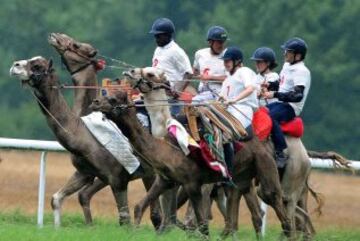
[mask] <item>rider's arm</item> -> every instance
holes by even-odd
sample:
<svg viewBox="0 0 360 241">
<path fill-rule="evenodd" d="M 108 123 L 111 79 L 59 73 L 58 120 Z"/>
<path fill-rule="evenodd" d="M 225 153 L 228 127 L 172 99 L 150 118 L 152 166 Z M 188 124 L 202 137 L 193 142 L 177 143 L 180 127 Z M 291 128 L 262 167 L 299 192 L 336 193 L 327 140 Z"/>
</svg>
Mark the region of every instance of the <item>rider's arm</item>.
<svg viewBox="0 0 360 241">
<path fill-rule="evenodd" d="M 241 93 L 240 91 L 240 94 L 234 98 L 230 100 L 227 100 L 228 104 L 235 103 L 240 100 L 245 98 L 253 93 L 256 89 L 256 87 L 252 85 L 248 85 Z"/>
<path fill-rule="evenodd" d="M 274 92 L 274 97 L 281 101 L 286 102 L 299 102 L 303 99 L 305 86 L 295 86 L 294 89 L 294 91 L 286 92 L 287 93 L 278 92 Z"/>
</svg>

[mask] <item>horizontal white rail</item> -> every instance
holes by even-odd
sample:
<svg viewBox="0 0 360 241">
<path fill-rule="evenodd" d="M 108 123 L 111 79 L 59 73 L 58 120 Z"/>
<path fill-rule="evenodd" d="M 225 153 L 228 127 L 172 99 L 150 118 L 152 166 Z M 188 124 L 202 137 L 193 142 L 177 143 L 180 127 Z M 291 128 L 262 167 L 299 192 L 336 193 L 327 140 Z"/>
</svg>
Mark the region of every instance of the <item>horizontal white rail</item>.
<svg viewBox="0 0 360 241">
<path fill-rule="evenodd" d="M 56 141 L 48 141 L 38 140 L 22 139 L 4 138 L 0 138 L 0 148 L 3 149 L 19 149 L 28 150 L 49 151 L 57 151 L 55 152 L 62 151 L 66 151 L 66 149 Z"/>
</svg>

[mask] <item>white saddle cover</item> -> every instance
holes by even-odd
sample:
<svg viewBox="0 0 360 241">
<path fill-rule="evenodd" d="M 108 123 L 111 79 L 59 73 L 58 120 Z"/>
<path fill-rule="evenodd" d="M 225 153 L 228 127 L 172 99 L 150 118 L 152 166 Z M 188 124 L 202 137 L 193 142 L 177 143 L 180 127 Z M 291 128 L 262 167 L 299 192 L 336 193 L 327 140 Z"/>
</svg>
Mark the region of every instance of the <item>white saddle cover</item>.
<svg viewBox="0 0 360 241">
<path fill-rule="evenodd" d="M 86 116 L 81 117 L 85 125 L 92 134 L 115 158 L 130 174 L 134 173 L 140 165 L 140 163 L 136 156 L 133 154 L 133 150 L 127 138 L 116 125 L 115 123 L 108 119 L 100 112 L 93 112 Z"/>
</svg>

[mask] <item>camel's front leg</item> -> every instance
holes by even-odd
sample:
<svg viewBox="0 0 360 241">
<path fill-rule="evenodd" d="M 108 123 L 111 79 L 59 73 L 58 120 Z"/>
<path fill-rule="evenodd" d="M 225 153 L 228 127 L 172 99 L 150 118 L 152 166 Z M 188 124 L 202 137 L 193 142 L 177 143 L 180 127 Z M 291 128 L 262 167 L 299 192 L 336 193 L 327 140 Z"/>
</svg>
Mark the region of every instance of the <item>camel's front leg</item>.
<svg viewBox="0 0 360 241">
<path fill-rule="evenodd" d="M 174 187 L 164 192 L 160 197 L 160 202 L 163 215 L 163 218 L 160 230 L 158 231 L 163 231 L 168 228 L 176 225 L 177 219 L 176 213 L 177 209 L 177 202 L 176 198 L 178 189 L 178 187 Z"/>
<path fill-rule="evenodd" d="M 252 184 L 249 192 L 244 194 L 244 197 L 248 208 L 251 214 L 253 226 L 255 230 L 257 238 L 259 239 L 260 238 L 262 223 L 262 218 L 264 214 L 264 213 L 261 209 L 259 201 L 256 193 L 254 184 Z"/>
<path fill-rule="evenodd" d="M 83 189 L 79 191 L 78 195 L 78 199 L 81 206 L 83 210 L 83 212 L 85 219 L 86 224 L 92 224 L 92 216 L 90 206 L 90 202 L 93 195 L 108 185 L 99 179 L 97 177 L 94 182 L 94 183 L 86 185 Z"/>
<path fill-rule="evenodd" d="M 226 206 L 227 208 L 227 212 L 224 231 L 223 232 L 221 236 L 226 237 L 231 234 L 235 234 L 237 230 L 238 226 L 239 205 L 240 200 L 242 195 L 241 191 L 235 188 L 228 188 L 227 191 L 227 202 Z"/>
<path fill-rule="evenodd" d="M 111 189 L 115 199 L 117 206 L 119 217 L 119 224 L 121 225 L 125 225 L 130 224 L 130 216 L 128 204 L 127 187 L 128 181 L 124 181 L 120 184 L 122 185 L 111 185 Z"/>
<path fill-rule="evenodd" d="M 183 186 L 188 195 L 192 205 L 193 206 L 199 229 L 200 232 L 204 235 L 208 237 L 209 235 L 208 221 L 206 216 L 205 213 L 204 207 L 202 204 L 202 198 L 201 187 L 202 186 L 197 183 L 188 183 L 190 184 L 186 184 Z"/>
<path fill-rule="evenodd" d="M 156 175 L 156 178 L 152 186 L 146 195 L 139 203 L 135 205 L 134 212 L 135 225 L 139 225 L 141 222 L 142 217 L 147 207 L 153 202 L 157 199 L 159 198 L 160 194 L 161 194 L 166 190 L 170 188 L 171 188 L 171 183 L 170 183 L 158 175 Z"/>
<path fill-rule="evenodd" d="M 54 223 L 55 227 L 59 227 L 61 223 L 61 210 L 62 204 L 65 198 L 71 195 L 82 188 L 83 187 L 88 184 L 91 183 L 94 178 L 95 177 L 85 175 L 77 171 L 70 177 L 70 178 L 66 184 L 52 196 L 51 204 L 54 214 Z"/>
<path fill-rule="evenodd" d="M 156 230 L 158 230 L 160 228 L 162 220 L 161 215 L 160 203 L 159 203 L 158 199 L 150 204 L 150 218 L 155 229 Z M 151 176 L 141 178 L 145 187 L 146 191 L 149 191 L 153 184 L 155 180 L 155 175 L 151 175 Z"/>
</svg>

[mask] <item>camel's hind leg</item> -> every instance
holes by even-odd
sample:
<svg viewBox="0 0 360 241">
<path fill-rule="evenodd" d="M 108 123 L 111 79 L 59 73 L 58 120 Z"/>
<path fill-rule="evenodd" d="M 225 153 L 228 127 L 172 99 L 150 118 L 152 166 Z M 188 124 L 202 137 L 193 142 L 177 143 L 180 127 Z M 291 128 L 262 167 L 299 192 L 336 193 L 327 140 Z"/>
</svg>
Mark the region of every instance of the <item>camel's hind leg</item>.
<svg viewBox="0 0 360 241">
<path fill-rule="evenodd" d="M 162 220 L 161 215 L 160 204 L 158 200 L 156 200 L 150 204 L 150 218 L 155 229 L 156 230 L 158 230 L 160 228 Z M 146 177 L 142 178 L 143 183 L 145 187 L 146 191 L 149 191 L 154 182 L 155 178 L 155 176 L 148 176 L 150 177 Z"/>
<path fill-rule="evenodd" d="M 161 226 L 159 230 L 160 232 L 164 231 L 169 228 L 176 225 L 177 221 L 176 210 L 177 212 L 177 202 L 176 197 L 178 189 L 178 187 L 175 187 L 165 191 L 160 197 L 160 203 L 163 216 Z"/>
<path fill-rule="evenodd" d="M 89 184 L 85 186 L 82 190 L 79 191 L 78 195 L 78 199 L 80 204 L 82 208 L 85 219 L 86 224 L 92 224 L 92 216 L 90 206 L 90 202 L 93 195 L 108 185 L 100 180 L 101 179 L 96 178 L 93 184 Z"/>
<path fill-rule="evenodd" d="M 156 178 L 152 186 L 146 195 L 139 203 L 135 205 L 134 212 L 135 225 L 139 225 L 140 224 L 142 217 L 147 207 L 159 197 L 163 192 L 172 187 L 172 183 L 170 183 L 158 175 L 156 175 Z"/>
<path fill-rule="evenodd" d="M 59 227 L 61 223 L 61 210 L 62 204 L 65 198 L 69 196 L 82 188 L 87 184 L 91 183 L 92 182 L 94 177 L 85 175 L 77 171 L 70 177 L 70 178 L 66 184 L 52 196 L 51 204 L 54 214 L 54 223 L 55 227 Z"/>
</svg>

